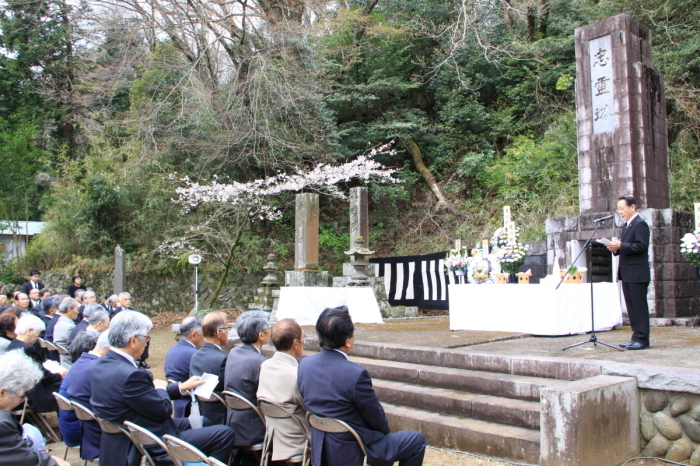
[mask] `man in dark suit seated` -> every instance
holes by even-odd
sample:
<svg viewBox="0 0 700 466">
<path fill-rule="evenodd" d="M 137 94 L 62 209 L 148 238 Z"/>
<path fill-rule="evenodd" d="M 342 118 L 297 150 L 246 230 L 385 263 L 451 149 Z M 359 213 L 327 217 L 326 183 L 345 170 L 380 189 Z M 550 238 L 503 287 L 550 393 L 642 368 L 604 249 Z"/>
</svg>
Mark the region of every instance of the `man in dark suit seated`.
<svg viewBox="0 0 700 466">
<path fill-rule="evenodd" d="M 170 398 L 176 399 L 182 397 L 182 392 L 200 385 L 202 381 L 197 377 L 180 384 L 169 384 L 161 380 L 153 380 L 150 373 L 137 367 L 136 361 L 143 351 L 149 339 L 148 333 L 152 327 L 151 319 L 138 312 L 121 312 L 111 320 L 109 338 L 110 350 L 94 364 L 91 376 L 92 395 L 91 404 L 96 415 L 120 425 L 129 420 L 161 437 L 166 434 L 173 435 L 193 445 L 206 454 L 224 462 L 228 461 L 234 440 L 233 430 L 226 426 L 207 426 L 197 429 L 191 429 L 188 419 L 171 419 L 172 409 Z M 134 466 L 139 464 L 139 454 L 128 438 L 120 434 L 102 434 L 100 453 L 100 466 Z M 147 447 L 158 465 L 172 465 L 172 460 L 159 448 Z"/>
<path fill-rule="evenodd" d="M 236 323 L 237 332 L 243 344 L 231 350 L 227 359 L 225 373 L 225 388 L 241 395 L 257 406 L 257 394 L 261 364 L 266 361 L 266 357 L 261 354 L 262 345 L 269 343 L 271 332 L 266 312 L 261 311 L 248 311 L 239 316 Z M 229 409 L 228 422 L 236 434 L 236 446 L 251 446 L 263 442 L 265 434 L 265 426 L 257 415 L 252 409 L 244 410 L 235 410 Z M 236 464 L 247 465 L 252 465 L 257 463 L 249 451 L 239 450 L 236 456 Z"/>
<path fill-rule="evenodd" d="M 190 364 L 192 357 L 198 349 L 202 347 L 204 341 L 202 333 L 202 317 L 198 316 L 189 316 L 182 321 L 177 343 L 166 352 L 164 367 L 164 371 L 166 379 L 178 382 L 185 382 L 190 376 Z M 189 414 L 190 399 L 186 397 L 174 402 L 175 417 L 184 417 Z"/>
<path fill-rule="evenodd" d="M 298 385 L 308 411 L 318 415 L 342 420 L 354 428 L 364 443 L 367 451 L 368 461 L 371 466 L 388 466 L 399 460 L 399 466 L 422 466 L 426 442 L 425 438 L 420 432 L 402 431 L 391 433 L 383 408 L 373 390 L 370 376 L 364 368 L 348 360 L 348 355 L 354 344 L 354 326 L 346 306 L 337 308 L 325 309 L 318 318 L 316 329 L 322 352 L 303 359 L 300 363 L 298 374 Z M 312 428 L 312 463 L 316 466 L 349 466 L 362 465 L 362 451 L 352 435 L 348 433 L 333 434 L 322 432 Z"/>
<path fill-rule="evenodd" d="M 221 349 L 228 341 L 228 326 L 226 314 L 219 312 L 212 312 L 204 317 L 202 324 L 202 332 L 204 339 L 204 343 L 190 359 L 190 376 L 200 376 L 205 373 L 216 374 L 220 378 L 214 391 L 220 393 L 224 390 L 226 355 Z M 214 424 L 226 424 L 227 407 L 218 401 L 206 402 L 199 401 L 200 412 Z"/>
<path fill-rule="evenodd" d="M 100 333 L 109 328 L 110 317 L 98 303 L 93 303 L 85 306 L 83 313 L 83 319 L 71 330 L 68 341 L 70 345 L 78 333 L 88 330 Z"/>
</svg>

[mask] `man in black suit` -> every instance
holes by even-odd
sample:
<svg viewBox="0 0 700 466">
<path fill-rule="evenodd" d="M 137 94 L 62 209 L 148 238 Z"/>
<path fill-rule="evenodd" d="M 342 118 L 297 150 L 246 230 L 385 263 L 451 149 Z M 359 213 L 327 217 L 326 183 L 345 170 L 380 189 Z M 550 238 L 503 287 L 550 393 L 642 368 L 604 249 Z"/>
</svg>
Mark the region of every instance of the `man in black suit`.
<svg viewBox="0 0 700 466">
<path fill-rule="evenodd" d="M 607 245 L 608 249 L 619 256 L 618 275 L 618 280 L 621 280 L 623 292 L 633 334 L 630 342 L 620 344 L 621 347 L 631 350 L 640 350 L 649 348 L 650 344 L 649 336 L 650 332 L 649 312 L 647 298 L 647 292 L 650 280 L 649 258 L 648 253 L 650 237 L 650 230 L 648 224 L 638 215 L 636 201 L 633 196 L 624 196 L 618 199 L 617 209 L 618 213 L 625 222 L 619 241 L 615 241 Z"/>
<path fill-rule="evenodd" d="M 260 367 L 267 358 L 260 353 L 263 345 L 269 343 L 271 334 L 270 326 L 265 311 L 247 311 L 237 318 L 236 329 L 243 344 L 231 350 L 226 361 L 225 376 L 225 388 L 241 395 L 257 406 L 257 392 L 259 383 Z M 236 435 L 236 446 L 250 446 L 264 442 L 265 426 L 257 415 L 252 409 L 242 410 L 230 410 L 228 416 L 228 425 L 232 427 Z M 247 450 L 239 449 L 234 464 L 252 465 L 257 463 Z"/>
<path fill-rule="evenodd" d="M 303 359 L 300 363 L 298 371 L 298 385 L 308 412 L 322 416 L 336 418 L 348 423 L 358 434 L 366 446 L 369 465 L 391 465 L 397 460 L 401 466 L 422 466 L 426 442 L 425 438 L 421 433 L 413 431 L 402 431 L 391 433 L 384 410 L 373 389 L 370 376 L 364 368 L 348 360 L 348 355 L 354 344 L 354 326 L 346 306 L 325 310 L 319 316 L 316 326 L 321 352 Z M 359 466 L 363 464 L 363 454 L 353 435 L 346 433 L 326 433 L 312 428 L 311 462 L 316 466 Z"/>
<path fill-rule="evenodd" d="M 182 321 L 176 344 L 168 350 L 165 357 L 164 370 L 166 379 L 178 382 L 182 382 L 186 380 L 190 377 L 190 365 L 192 357 L 204 343 L 202 332 L 202 317 L 198 316 L 188 316 Z M 186 417 L 189 413 L 190 398 L 183 398 L 174 402 L 174 407 L 175 417 Z"/>
<path fill-rule="evenodd" d="M 40 271 L 36 269 L 32 269 L 29 273 L 29 281 L 23 284 L 21 288 L 22 293 L 29 294 L 29 290 L 33 288 L 39 290 L 44 288 L 44 284 L 39 282 L 40 276 L 41 275 Z"/>
<path fill-rule="evenodd" d="M 109 387 L 109 389 L 92 389 L 91 402 L 95 414 L 109 421 L 122 425 L 127 420 L 149 430 L 160 437 L 166 434 L 173 435 L 193 445 L 206 454 L 226 463 L 233 448 L 234 433 L 228 426 L 206 426 L 198 429 L 191 429 L 188 419 L 171 419 L 172 409 L 170 398 L 176 399 L 182 397 L 182 392 L 203 383 L 198 377 L 181 384 L 169 384 L 161 380 L 153 380 L 150 373 L 137 367 L 136 361 L 150 338 L 148 334 L 152 327 L 150 319 L 139 312 L 122 312 L 115 316 L 110 325 L 109 338 L 110 350 L 96 362 L 92 369 L 91 387 Z M 100 453 L 100 466 L 136 466 L 140 460 L 138 452 L 127 437 L 120 434 L 102 434 Z M 171 459 L 160 448 L 147 447 L 158 465 L 172 465 Z"/>
<path fill-rule="evenodd" d="M 221 349 L 228 341 L 228 326 L 226 314 L 219 312 L 213 312 L 206 315 L 202 322 L 202 333 L 204 337 L 204 343 L 191 357 L 189 370 L 190 376 L 200 376 L 205 373 L 215 374 L 219 377 L 218 383 L 214 390 L 220 394 L 224 389 L 226 355 Z M 199 401 L 200 413 L 207 418 L 214 424 L 226 424 L 227 408 L 220 401 L 204 402 Z"/>
</svg>

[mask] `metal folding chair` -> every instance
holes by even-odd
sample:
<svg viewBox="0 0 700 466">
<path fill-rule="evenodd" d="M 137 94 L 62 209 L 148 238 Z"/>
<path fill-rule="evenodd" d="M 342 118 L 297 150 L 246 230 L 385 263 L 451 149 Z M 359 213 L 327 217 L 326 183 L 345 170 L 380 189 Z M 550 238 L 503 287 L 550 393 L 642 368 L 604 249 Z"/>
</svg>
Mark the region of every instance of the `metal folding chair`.
<svg viewBox="0 0 700 466">
<path fill-rule="evenodd" d="M 243 410 L 252 409 L 258 416 L 263 424 L 265 426 L 265 417 L 260 411 L 258 407 L 241 395 L 237 393 L 229 391 L 223 391 L 222 395 L 226 405 L 228 408 L 236 410 Z M 251 446 L 242 446 L 237 448 L 251 451 L 258 456 L 263 448 L 263 443 L 259 443 Z"/>
<path fill-rule="evenodd" d="M 282 406 L 265 398 L 258 398 L 259 408 L 262 414 L 267 417 L 277 419 L 286 419 L 290 418 L 294 420 L 304 434 L 306 438 L 302 455 L 296 455 L 285 460 L 288 463 L 300 463 L 304 466 L 310 461 L 309 449 L 310 439 L 310 434 L 307 429 L 306 425 Z M 268 427 L 263 444 L 261 466 L 265 466 L 269 463 L 271 454 L 271 444 L 276 431 Z"/>
<path fill-rule="evenodd" d="M 212 466 L 212 464 L 206 454 L 205 454 L 192 445 L 176 437 L 167 434 L 163 436 L 163 440 L 166 446 L 166 450 L 173 460 L 180 462 L 198 463 L 202 463 L 206 466 Z"/>
<path fill-rule="evenodd" d="M 23 403 L 15 408 L 11 413 L 16 416 L 20 417 L 20 424 L 24 424 L 25 420 L 38 428 L 50 443 L 57 442 L 61 442 L 61 439 L 54 429 L 42 415 L 33 411 L 29 400 L 25 399 Z"/>
<path fill-rule="evenodd" d="M 157 466 L 145 447 L 151 445 L 156 445 L 161 447 L 165 452 L 169 454 L 169 451 L 167 447 L 160 438 L 148 430 L 127 420 L 124 424 L 130 434 L 132 441 L 136 444 L 138 443 L 141 447 L 144 453 L 144 458 L 147 465 Z M 176 466 L 182 466 L 179 460 L 171 457 Z"/>
<path fill-rule="evenodd" d="M 348 432 L 352 434 L 355 439 L 358 443 L 364 455 L 363 466 L 368 466 L 368 463 L 366 449 L 364 443 L 355 430 L 343 421 L 333 418 L 319 416 L 307 411 L 307 419 L 310 425 L 318 430 L 330 433 L 344 433 Z"/>
<path fill-rule="evenodd" d="M 74 410 L 70 400 L 56 392 L 53 392 L 53 396 L 54 396 L 57 402 L 58 406 L 60 410 L 73 412 Z M 66 460 L 69 448 L 80 448 L 80 444 L 74 445 L 69 445 L 66 441 L 64 436 L 63 441 L 66 447 L 63 459 Z M 88 464 L 86 460 L 84 464 Z"/>
<path fill-rule="evenodd" d="M 69 350 L 65 347 L 61 345 L 57 344 L 52 344 L 53 347 L 55 347 L 50 349 L 55 349 L 61 355 L 70 355 L 70 354 Z"/>
</svg>

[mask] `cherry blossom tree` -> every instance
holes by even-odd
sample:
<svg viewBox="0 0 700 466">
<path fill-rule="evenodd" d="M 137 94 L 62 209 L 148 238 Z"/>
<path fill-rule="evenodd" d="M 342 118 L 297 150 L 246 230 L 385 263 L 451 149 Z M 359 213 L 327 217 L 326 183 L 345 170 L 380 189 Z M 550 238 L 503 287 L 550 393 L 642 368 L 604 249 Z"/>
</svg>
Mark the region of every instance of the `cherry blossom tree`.
<svg viewBox="0 0 700 466">
<path fill-rule="evenodd" d="M 174 239 L 161 245 L 155 252 L 168 257 L 177 257 L 189 253 L 197 253 L 217 262 L 222 266 L 222 271 L 208 303 L 209 308 L 213 307 L 234 263 L 236 252 L 240 249 L 253 222 L 279 219 L 284 211 L 293 202 L 290 194 L 311 191 L 340 198 L 346 197 L 339 185 L 354 180 L 379 183 L 396 183 L 400 181 L 393 176 L 398 170 L 387 168 L 373 159 L 374 155 L 383 154 L 393 155 L 395 151 L 392 142 L 375 148 L 342 165 L 319 164 L 309 170 L 299 169 L 292 173 L 283 173 L 246 183 L 231 182 L 222 184 L 217 178 L 208 183 L 195 182 L 186 177 L 180 179 L 181 187 L 176 190 L 177 195 L 172 202 L 180 208 L 184 221 L 171 235 Z"/>
</svg>

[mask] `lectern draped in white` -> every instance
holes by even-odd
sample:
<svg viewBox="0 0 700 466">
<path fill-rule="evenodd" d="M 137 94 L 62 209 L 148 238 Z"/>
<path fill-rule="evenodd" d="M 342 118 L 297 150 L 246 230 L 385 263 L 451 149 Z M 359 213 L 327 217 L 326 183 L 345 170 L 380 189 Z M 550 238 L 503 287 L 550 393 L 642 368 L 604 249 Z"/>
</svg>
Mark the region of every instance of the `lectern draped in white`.
<svg viewBox="0 0 700 466">
<path fill-rule="evenodd" d="M 281 287 L 277 314 L 277 319 L 290 318 L 295 320 L 301 325 L 315 325 L 318 317 L 324 309 L 343 305 L 347 306 L 354 323 L 383 323 L 375 295 L 371 287 Z"/>
<path fill-rule="evenodd" d="M 450 307 L 450 330 L 473 330 L 527 333 L 537 335 L 566 335 L 583 333 L 591 331 L 590 284 L 562 284 L 558 290 L 550 285 L 532 284 L 528 285 L 449 285 Z M 608 330 L 616 326 L 622 325 L 622 314 L 617 283 L 598 283 L 594 285 L 595 323 L 596 331 Z"/>
</svg>

